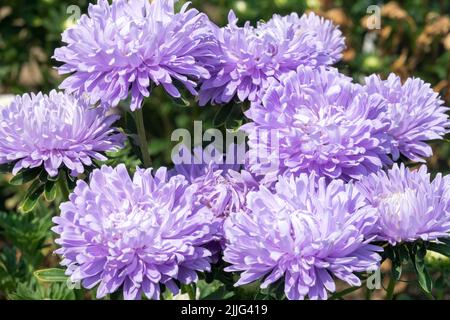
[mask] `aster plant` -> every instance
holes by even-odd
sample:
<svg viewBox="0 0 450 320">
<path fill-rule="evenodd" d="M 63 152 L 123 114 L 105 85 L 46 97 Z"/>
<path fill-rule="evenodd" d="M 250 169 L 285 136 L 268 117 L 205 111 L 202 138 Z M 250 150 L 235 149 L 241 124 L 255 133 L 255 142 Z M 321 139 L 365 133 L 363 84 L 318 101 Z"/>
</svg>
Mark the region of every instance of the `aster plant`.
<svg viewBox="0 0 450 320">
<path fill-rule="evenodd" d="M 284 280 L 284 291 L 288 299 L 327 299 L 328 293 L 336 290 L 334 276 L 353 286 L 361 286 L 361 281 L 354 273 L 376 269 L 381 258 L 377 252 L 384 249 L 370 244 L 372 239 L 369 235 L 377 220 L 376 210 L 365 204 L 364 198 L 351 184 L 345 185 L 342 181 L 334 180 L 327 186 L 324 178 L 320 179 L 316 188 L 316 178 L 312 175 L 301 174 L 298 178 L 290 177 L 280 177 L 273 193 L 263 186 L 260 191 L 249 193 L 247 197 L 247 210 L 233 213 L 225 225 L 225 232 L 228 243 L 224 253 L 224 259 L 232 265 L 226 271 L 243 271 L 237 285 L 243 285 L 257 280 L 261 280 L 261 287 L 265 288 L 281 279 Z"/>
<path fill-rule="evenodd" d="M 448 252 L 447 246 L 450 242 L 450 183 L 449 176 L 442 177 L 440 173 L 432 180 L 426 166 L 422 166 L 417 170 L 409 170 L 402 163 L 399 167 L 396 163 L 391 170 L 371 174 L 361 180 L 357 185 L 358 190 L 365 196 L 369 204 L 377 209 L 378 221 L 373 233 L 379 241 L 384 241 L 390 244 L 386 249 L 386 254 L 391 260 L 393 264 L 393 281 L 400 279 L 403 265 L 411 259 L 416 271 L 420 285 L 427 294 L 431 294 L 432 288 L 432 279 L 424 267 L 423 262 L 427 249 L 438 252 Z"/>
<path fill-rule="evenodd" d="M 41 93 L 18 96 L 6 107 L 0 109 L 0 165 L 9 168 L 15 177 L 10 181 L 14 184 L 19 184 L 35 180 L 25 199 L 21 209 L 28 211 L 32 209 L 36 203 L 38 197 L 44 190 L 54 195 L 55 181 L 59 173 L 68 172 L 73 177 L 83 174 L 87 168 L 92 167 L 95 161 L 103 161 L 107 159 L 104 153 L 116 151 L 122 147 L 125 139 L 120 130 L 112 126 L 117 121 L 119 117 L 115 115 L 107 115 L 105 108 L 95 108 L 83 99 L 79 99 L 61 92 L 52 91 L 47 95 Z M 55 195 L 46 197 L 52 199 Z M 62 189 L 67 193 L 66 187 Z"/>
<path fill-rule="evenodd" d="M 450 131 L 450 122 L 447 114 L 449 109 L 440 98 L 437 93 L 433 91 L 429 84 L 418 78 L 408 78 L 402 85 L 401 78 L 391 73 L 386 80 L 382 80 L 379 76 L 375 75 L 366 78 L 364 89 L 371 95 L 380 95 L 385 102 L 383 107 L 377 110 L 376 115 L 379 120 L 387 124 L 388 141 L 393 160 L 398 160 L 401 155 L 415 162 L 425 162 L 425 158 L 432 156 L 432 149 L 426 142 L 433 140 L 439 140 Z"/>
<path fill-rule="evenodd" d="M 35 276 L 42 282 L 66 282 L 95 299 L 171 299 L 187 292 L 189 298 L 339 299 L 361 288 L 382 272 L 388 283 L 385 297 L 391 300 L 404 270 L 413 270 L 426 297 L 433 298 L 433 279 L 428 272 L 425 256 L 430 253 L 450 257 L 450 177 L 429 172 L 426 165 L 416 168 L 434 153 L 428 142 L 443 139 L 450 129 L 449 110 L 428 83 L 414 77 L 403 81 L 392 73 L 387 79 L 371 74 L 361 84 L 332 66 L 340 60 L 345 46 L 341 31 L 331 22 L 313 13 L 282 16 L 275 14 L 268 22 L 240 22 L 231 10 L 227 26 L 217 26 L 203 13 L 184 4 L 178 12 L 175 0 L 100 0 L 62 35 L 63 46 L 54 51 L 58 72 L 67 76 L 59 87 L 66 91 L 20 95 L 0 107 L 0 171 L 9 175 L 10 183 L 28 190 L 16 209 L 25 213 L 43 210 L 52 218 L 60 267 L 35 271 Z M 223 104 L 214 120 L 214 149 L 194 141 L 195 149 L 182 148 L 189 156 L 156 166 L 152 165 L 142 109 L 154 86 L 172 98 L 183 99 L 186 92 L 204 109 Z M 220 133 L 245 133 L 248 139 L 242 144 L 229 146 L 223 156 Z M 50 224 L 32 222 L 47 232 L 36 237 L 41 245 L 32 248 L 48 248 Z M 5 228 L 5 216 L 0 214 L 1 232 L 17 233 L 16 227 Z M 244 159 L 237 159 L 236 147 L 243 147 Z M 21 254 L 7 251 L 14 264 Z M 392 271 L 381 268 L 388 260 Z M 238 124 L 228 127 L 230 118 Z"/>
<path fill-rule="evenodd" d="M 41 93 L 19 96 L 7 107 L 1 110 L 0 145 L 0 164 L 14 163 L 13 174 L 17 174 L 20 170 L 43 166 L 50 177 L 56 176 L 60 167 L 65 167 L 70 170 L 72 176 L 76 176 L 84 172 L 84 167 L 92 165 L 92 159 L 105 160 L 104 152 L 118 150 L 123 144 L 125 137 L 118 129 L 111 126 L 118 120 L 118 116 L 107 115 L 103 108 L 94 108 L 82 99 L 78 99 L 60 92 L 53 91 L 46 95 Z"/>
<path fill-rule="evenodd" d="M 272 81 L 268 86 L 261 100 L 252 104 L 246 115 L 252 121 L 241 128 L 249 134 L 249 170 L 262 178 L 263 183 L 270 184 L 277 180 L 279 175 L 292 175 L 297 176 L 303 173 L 314 173 L 318 177 L 325 177 L 329 180 L 336 179 L 350 180 L 357 179 L 381 169 L 384 163 L 390 163 L 385 132 L 387 125 L 377 119 L 372 119 L 371 114 L 383 106 L 384 102 L 379 96 L 367 94 L 349 78 L 341 74 L 335 69 L 301 67 L 297 71 L 284 74 L 279 81 Z"/>
<path fill-rule="evenodd" d="M 183 176 L 176 176 L 169 179 L 165 168 L 160 168 L 153 174 L 151 169 L 138 169 L 131 179 L 124 164 L 114 168 L 106 166 L 92 172 L 89 184 L 83 181 L 79 181 L 68 202 L 61 204 L 61 216 L 53 218 L 56 225 L 53 230 L 60 237 L 55 241 L 62 247 L 55 252 L 63 257 L 62 263 L 72 282 L 79 282 L 89 290 L 97 285 L 97 299 L 121 289 L 124 299 L 139 299 L 144 295 L 149 299 L 159 299 L 162 285 L 177 295 L 179 288 L 175 281 L 187 284 L 193 283 L 198 279 L 197 272 L 208 271 L 210 267 L 209 258 L 212 254 L 203 246 L 213 240 L 216 228 L 212 211 L 205 207 L 195 207 L 194 196 L 197 187 L 189 184 Z"/>
<path fill-rule="evenodd" d="M 377 208 L 379 219 L 377 229 L 375 233 L 380 240 L 386 241 L 394 245 L 403 242 L 413 242 L 420 239 L 426 241 L 433 241 L 441 238 L 450 237 L 450 181 L 448 176 L 444 177 L 439 173 L 432 181 L 425 165 L 418 170 L 409 171 L 403 164 L 399 167 L 396 163 L 392 169 L 372 174 L 362 179 L 358 184 L 358 188 L 366 197 L 371 205 Z"/>
<path fill-rule="evenodd" d="M 312 13 L 301 17 L 296 14 L 284 17 L 276 15 L 266 23 L 260 23 L 255 27 L 246 22 L 242 27 L 238 26 L 238 20 L 232 10 L 228 15 L 229 24 L 223 28 L 216 28 L 214 32 L 216 37 L 218 57 L 217 62 L 213 67 L 210 78 L 202 81 L 200 93 L 200 106 L 210 102 L 214 104 L 225 104 L 229 102 L 235 97 L 241 102 L 258 100 L 262 90 L 269 79 L 279 79 L 280 76 L 301 66 L 317 67 L 330 65 L 340 60 L 344 46 L 344 39 L 339 29 L 329 21 L 319 17 Z"/>
<path fill-rule="evenodd" d="M 111 5 L 105 0 L 99 0 L 97 4 L 89 6 L 88 13 L 80 18 L 77 24 L 64 32 L 61 39 L 67 44 L 55 50 L 54 59 L 63 63 L 57 70 L 62 74 L 70 74 L 60 87 L 70 93 L 74 93 L 78 95 L 87 94 L 92 103 L 100 101 L 108 107 L 114 106 L 131 95 L 131 111 L 141 108 L 143 98 L 149 96 L 152 85 L 162 85 L 169 95 L 176 98 L 182 97 L 176 85 L 181 84 L 194 95 L 197 80 L 211 77 L 206 67 L 214 52 L 212 44 L 214 40 L 211 31 L 211 24 L 206 15 L 189 8 L 187 3 L 177 14 L 174 10 L 174 0 L 157 0 L 150 2 L 146 0 L 114 0 Z"/>
</svg>

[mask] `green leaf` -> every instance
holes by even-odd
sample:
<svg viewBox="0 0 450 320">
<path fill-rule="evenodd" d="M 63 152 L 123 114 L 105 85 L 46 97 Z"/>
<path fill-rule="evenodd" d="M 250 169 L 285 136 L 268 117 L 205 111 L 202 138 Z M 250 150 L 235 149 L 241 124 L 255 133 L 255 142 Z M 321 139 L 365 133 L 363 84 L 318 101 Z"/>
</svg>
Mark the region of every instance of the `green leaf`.
<svg viewBox="0 0 450 320">
<path fill-rule="evenodd" d="M 225 125 L 232 110 L 230 105 L 226 105 L 218 107 L 219 109 L 214 116 L 213 121 L 213 126 L 217 128 L 222 126 Z"/>
<path fill-rule="evenodd" d="M 429 243 L 428 245 L 428 249 L 435 252 L 439 253 L 446 256 L 450 258 L 450 240 L 448 239 L 439 240 L 445 243 Z"/>
<path fill-rule="evenodd" d="M 397 246 L 397 250 L 396 257 L 402 262 L 400 263 L 404 264 L 408 263 L 409 259 L 409 251 L 407 247 L 403 245 L 398 247 Z"/>
<path fill-rule="evenodd" d="M 19 210 L 24 213 L 27 213 L 33 210 L 37 203 L 45 188 L 45 183 L 37 179 L 33 183 L 19 206 Z"/>
<path fill-rule="evenodd" d="M 63 269 L 55 268 L 48 268 L 50 269 L 45 269 L 39 270 L 34 272 L 34 276 L 40 281 L 45 282 L 66 282 L 69 278 L 66 274 L 65 276 L 65 272 Z"/>
<path fill-rule="evenodd" d="M 398 260 L 392 262 L 392 267 L 391 269 L 392 275 L 396 280 L 400 280 L 402 273 L 402 265 L 400 261 L 400 264 Z"/>
<path fill-rule="evenodd" d="M 429 140 L 428 143 L 437 143 L 450 144 L 450 140 L 448 139 L 436 139 L 434 140 Z"/>
<path fill-rule="evenodd" d="M 71 290 L 65 283 L 52 283 L 49 285 L 45 285 L 39 283 L 34 279 L 25 283 L 19 283 L 15 291 L 8 294 L 8 298 L 12 300 L 72 300 L 76 299 L 75 290 Z"/>
<path fill-rule="evenodd" d="M 200 299 L 203 300 L 224 300 L 231 299 L 235 294 L 234 292 L 226 291 L 228 290 L 224 287 L 226 286 L 221 286 L 219 289 L 206 296 Z"/>
<path fill-rule="evenodd" d="M 213 119 L 213 126 L 217 128 L 224 126 L 226 128 L 231 130 L 235 130 L 239 129 L 243 122 L 244 117 L 243 114 L 243 104 L 230 104 L 232 103 L 226 105 L 218 107 L 220 109 L 216 113 Z"/>
<path fill-rule="evenodd" d="M 392 275 L 396 280 L 400 280 L 402 274 L 403 264 L 407 264 L 409 260 L 409 251 L 408 247 L 404 245 L 399 245 L 401 246 L 390 247 L 390 250 L 387 250 L 390 261 L 391 260 L 392 264 L 391 271 Z"/>
<path fill-rule="evenodd" d="M 56 197 L 57 191 L 58 189 L 56 181 L 48 180 L 45 184 L 44 191 L 44 195 L 46 200 L 50 202 L 54 201 Z"/>
<path fill-rule="evenodd" d="M 25 184 L 34 180 L 40 175 L 42 171 L 41 167 L 37 168 L 36 168 L 24 170 L 20 172 L 16 175 L 10 180 L 10 184 L 19 186 Z"/>
<path fill-rule="evenodd" d="M 13 169 L 14 165 L 12 164 L 4 164 L 0 165 L 0 174 L 5 173 L 10 173 Z"/>
<path fill-rule="evenodd" d="M 425 244 L 419 242 L 413 247 L 412 252 L 411 259 L 412 259 L 417 276 L 417 279 L 420 286 L 426 293 L 431 293 L 432 289 L 432 279 L 430 275 L 427 270 L 425 262 L 426 248 Z"/>
<path fill-rule="evenodd" d="M 5 238 L 15 245 L 22 253 L 24 258 L 39 265 L 41 257 L 43 257 L 41 251 L 45 246 L 45 242 L 52 234 L 50 230 L 52 223 L 52 212 L 38 207 L 28 214 L 22 214 L 15 212 L 6 213 L 4 212 L 0 212 L 0 233 L 2 238 Z"/>
<path fill-rule="evenodd" d="M 213 282 L 207 283 L 204 279 L 197 282 L 198 291 L 200 291 L 199 300 L 220 300 L 229 299 L 234 296 L 234 292 L 231 292 L 227 290 L 225 285 L 221 282 L 217 280 L 211 281 Z"/>
<path fill-rule="evenodd" d="M 190 103 L 189 100 L 183 97 L 178 97 L 180 98 L 172 98 L 172 99 L 176 106 L 184 108 L 189 107 L 190 107 Z"/>
</svg>

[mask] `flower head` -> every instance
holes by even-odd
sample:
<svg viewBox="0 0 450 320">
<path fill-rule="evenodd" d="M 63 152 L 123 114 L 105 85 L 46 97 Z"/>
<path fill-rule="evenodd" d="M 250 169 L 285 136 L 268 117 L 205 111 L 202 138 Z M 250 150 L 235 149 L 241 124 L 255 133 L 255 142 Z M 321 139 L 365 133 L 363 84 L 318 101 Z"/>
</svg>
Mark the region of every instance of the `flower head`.
<svg viewBox="0 0 450 320">
<path fill-rule="evenodd" d="M 265 24 L 261 24 L 260 28 L 265 32 L 272 35 L 273 39 L 280 39 L 283 43 L 283 48 L 288 51 L 283 54 L 290 53 L 289 59 L 280 60 L 283 67 L 287 70 L 296 70 L 299 65 L 320 66 L 324 66 L 331 65 L 341 60 L 343 51 L 345 48 L 345 40 L 340 30 L 330 21 L 313 13 L 305 14 L 299 17 L 297 13 L 292 13 L 287 16 L 274 15 L 272 19 Z M 305 52 L 302 46 L 314 47 L 316 51 Z M 308 58 L 303 54 L 309 53 Z"/>
<path fill-rule="evenodd" d="M 150 3 L 148 0 L 114 0 L 111 5 L 105 0 L 99 0 L 98 4 L 89 6 L 88 15 L 83 15 L 76 26 L 70 28 L 63 33 L 63 40 L 67 45 L 55 51 L 55 59 L 64 63 L 58 70 L 63 74 L 72 74 L 62 83 L 61 87 L 71 93 L 88 94 L 92 102 L 101 101 L 109 106 L 115 106 L 131 94 L 131 109 L 140 108 L 144 97 L 149 97 L 151 84 L 160 85 L 173 97 L 181 97 L 176 83 L 182 83 L 192 94 L 196 94 L 196 81 L 203 78 L 209 78 L 209 73 L 205 67 L 212 56 L 211 48 L 214 41 L 210 31 L 210 23 L 207 16 L 194 9 L 188 9 L 188 4 L 184 5 L 179 13 L 174 13 L 174 0 L 155 0 Z"/>
<path fill-rule="evenodd" d="M 85 101 L 56 91 L 51 91 L 49 95 L 35 94 L 19 96 L 8 106 L 0 110 L 0 164 L 15 163 L 13 175 L 24 168 L 34 168 L 43 165 L 50 176 L 56 176 L 60 167 L 64 165 L 69 169 L 74 176 L 84 172 L 84 166 L 92 166 L 92 159 L 107 160 L 103 152 L 116 150 L 122 146 L 125 139 L 124 135 L 111 126 L 118 118 L 118 116 L 106 115 L 104 108 L 94 108 Z"/>
<path fill-rule="evenodd" d="M 328 70 L 324 68 L 314 69 L 304 67 L 295 72 L 291 72 L 282 76 L 280 80 L 271 82 L 260 102 L 254 102 L 245 115 L 253 121 L 241 128 L 249 134 L 249 170 L 258 176 L 263 176 L 263 183 L 274 182 L 280 174 L 297 175 L 304 173 L 315 173 L 317 177 L 325 176 L 329 179 L 358 179 L 381 168 L 383 164 L 389 162 L 386 149 L 381 141 L 385 141 L 384 125 L 376 119 L 370 119 L 373 112 L 382 106 L 382 99 L 377 96 L 371 96 L 364 92 L 348 78 L 342 75 L 335 69 Z"/>
<path fill-rule="evenodd" d="M 365 203 L 364 197 L 355 190 L 351 184 L 346 185 L 342 181 L 334 180 L 327 186 L 324 178 L 319 179 L 317 186 L 315 176 L 303 174 L 298 177 L 281 177 L 273 194 L 263 186 L 259 191 L 249 193 L 247 200 L 248 212 L 233 213 L 225 224 L 225 232 L 227 243 L 223 259 L 231 264 L 226 271 L 244 271 L 236 285 L 242 285 L 258 280 L 262 281 L 261 287 L 265 288 L 279 280 L 284 278 L 286 296 L 290 299 L 302 299 L 307 296 L 311 299 L 327 299 L 327 291 L 335 292 L 334 276 L 353 286 L 360 286 L 360 280 L 354 273 L 375 269 L 381 259 L 377 253 L 381 248 L 369 244 L 370 238 L 366 237 L 371 231 L 377 220 L 376 210 Z"/>
<path fill-rule="evenodd" d="M 220 104 L 230 102 L 236 95 L 240 101 L 248 100 L 253 101 L 257 100 L 268 79 L 278 78 L 283 74 L 292 70 L 296 70 L 299 66 L 309 66 L 314 67 L 330 65 L 339 60 L 344 47 L 344 39 L 338 29 L 329 21 L 312 14 L 305 15 L 300 18 L 295 13 L 286 17 L 274 16 L 270 22 L 259 24 L 256 28 L 247 23 L 242 27 L 237 26 L 237 19 L 232 10 L 229 15 L 229 24 L 223 28 L 217 28 L 215 32 L 220 54 L 220 58 L 213 68 L 211 78 L 203 81 L 200 93 L 200 104 L 204 105 L 209 101 Z"/>
<path fill-rule="evenodd" d="M 432 182 L 426 166 L 422 166 L 419 170 L 409 171 L 403 164 L 399 167 L 396 163 L 393 168 L 386 173 L 381 171 L 364 178 L 357 185 L 358 189 L 366 196 L 370 204 L 377 208 L 379 219 L 378 226 L 376 233 L 379 239 L 395 244 L 401 242 L 412 242 L 419 239 L 430 241 L 450 236 L 450 180 L 448 176 L 443 178 L 439 173 Z"/>
<path fill-rule="evenodd" d="M 444 106 L 437 93 L 433 91 L 430 85 L 419 79 L 415 78 L 410 78 L 403 84 L 398 76 L 391 74 L 387 80 L 382 80 L 376 75 L 371 76 L 366 79 L 365 90 L 372 95 L 380 95 L 386 102 L 383 108 L 379 110 L 378 116 L 380 120 L 388 124 L 387 132 L 389 136 L 390 151 L 395 161 L 401 154 L 413 161 L 424 162 L 423 158 L 432 156 L 432 149 L 426 142 L 430 140 L 441 139 L 445 134 L 450 132 L 450 121 L 447 113 L 450 109 Z"/>
<path fill-rule="evenodd" d="M 82 281 L 83 286 L 90 289 L 99 284 L 96 296 L 100 298 L 116 291 L 123 285 L 124 299 L 139 299 L 143 294 L 150 299 L 159 299 L 161 283 L 175 294 L 179 291 L 175 280 L 188 284 L 197 280 L 197 271 L 206 271 L 210 269 L 209 257 L 212 253 L 203 246 L 211 241 L 216 230 L 211 211 L 204 207 L 195 209 L 194 200 L 195 186 L 190 186 L 185 178 L 178 176 L 168 179 L 166 168 L 161 168 L 153 175 L 151 169 L 145 171 L 138 168 L 132 180 L 123 164 L 114 169 L 106 166 L 93 172 L 89 184 L 79 180 L 77 186 L 69 201 L 61 205 L 61 216 L 53 219 L 57 226 L 52 229 L 60 236 L 55 242 L 62 247 L 55 252 L 63 256 L 61 264 L 67 267 L 67 273 L 73 282 Z"/>
<path fill-rule="evenodd" d="M 241 164 L 228 164 L 224 156 L 214 148 L 213 157 L 208 160 L 205 156 L 199 157 L 199 155 L 205 155 L 206 151 L 201 148 L 195 148 L 190 163 L 184 163 L 176 164 L 170 174 L 175 175 L 179 174 L 183 176 L 192 184 L 197 186 L 196 199 L 197 205 L 209 207 L 221 222 L 232 212 L 237 212 L 245 209 L 245 204 L 246 194 L 252 190 L 258 189 L 259 184 L 249 172 L 241 170 Z M 188 152 L 186 148 L 182 152 Z"/>
</svg>

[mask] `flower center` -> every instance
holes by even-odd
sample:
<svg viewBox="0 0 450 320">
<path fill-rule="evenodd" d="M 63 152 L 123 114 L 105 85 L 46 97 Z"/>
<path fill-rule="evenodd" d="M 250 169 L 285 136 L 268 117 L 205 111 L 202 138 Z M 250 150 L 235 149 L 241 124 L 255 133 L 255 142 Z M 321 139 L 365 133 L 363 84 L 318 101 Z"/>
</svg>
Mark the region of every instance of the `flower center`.
<svg viewBox="0 0 450 320">
<path fill-rule="evenodd" d="M 395 192 L 390 194 L 381 201 L 381 205 L 387 210 L 384 211 L 388 216 L 384 218 L 389 218 L 401 221 L 406 217 L 404 216 L 409 214 L 412 204 L 411 200 L 415 198 L 416 194 L 414 190 L 410 188 L 408 188 L 401 192 Z"/>
</svg>

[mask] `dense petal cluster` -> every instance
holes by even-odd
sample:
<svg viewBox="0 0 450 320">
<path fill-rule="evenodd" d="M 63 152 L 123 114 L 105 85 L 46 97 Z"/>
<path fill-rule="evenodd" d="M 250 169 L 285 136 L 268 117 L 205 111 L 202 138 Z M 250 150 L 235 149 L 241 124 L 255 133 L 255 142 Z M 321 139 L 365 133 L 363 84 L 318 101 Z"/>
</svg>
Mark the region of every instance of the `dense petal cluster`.
<svg viewBox="0 0 450 320">
<path fill-rule="evenodd" d="M 228 164 L 224 156 L 215 149 L 213 153 L 216 154 L 215 159 L 206 160 L 206 157 L 198 157 L 206 152 L 200 148 L 195 148 L 190 162 L 184 163 L 176 164 L 170 175 L 181 174 L 191 183 L 197 186 L 196 199 L 197 206 L 205 206 L 211 209 L 221 223 L 231 212 L 237 212 L 245 209 L 246 194 L 252 190 L 258 190 L 259 184 L 249 172 L 241 169 L 241 164 Z M 188 151 L 185 148 L 184 152 Z"/>
<path fill-rule="evenodd" d="M 411 171 L 403 165 L 399 167 L 396 163 L 393 168 L 387 172 L 381 171 L 366 177 L 357 184 L 358 189 L 367 197 L 369 203 L 377 208 L 379 217 L 376 233 L 379 239 L 395 244 L 406 241 L 410 242 L 421 239 L 427 241 L 435 240 L 441 237 L 450 237 L 450 176 L 443 177 L 439 173 L 432 182 L 426 166 L 422 166 L 419 170 Z"/>
<path fill-rule="evenodd" d="M 314 173 L 319 177 L 323 176 L 329 179 L 359 179 L 363 176 L 381 169 L 383 163 L 389 163 L 386 148 L 382 142 L 386 140 L 384 131 L 386 125 L 372 116 L 382 105 L 383 101 L 379 96 L 369 95 L 352 83 L 351 79 L 344 76 L 334 69 L 328 70 L 324 68 L 313 69 L 304 67 L 295 72 L 293 71 L 281 77 L 280 81 L 272 81 L 260 102 L 253 103 L 246 115 L 252 122 L 241 127 L 249 136 L 249 168 L 254 174 L 264 177 L 263 182 L 268 183 L 275 181 L 280 174 L 297 175 L 304 173 Z"/>
<path fill-rule="evenodd" d="M 179 291 L 175 280 L 188 284 L 197 280 L 197 271 L 206 271 L 210 269 L 210 251 L 203 246 L 212 240 L 216 230 L 212 212 L 207 208 L 195 208 L 194 199 L 196 187 L 189 184 L 183 176 L 176 176 L 169 179 L 165 168 L 161 168 L 153 175 L 151 169 L 147 170 L 137 169 L 132 180 L 123 164 L 114 169 L 106 166 L 93 172 L 89 184 L 79 180 L 77 186 L 69 201 L 61 205 L 61 216 L 53 219 L 57 226 L 52 229 L 61 236 L 55 241 L 62 247 L 55 252 L 63 256 L 62 265 L 67 267 L 67 273 L 73 282 L 82 281 L 83 286 L 89 289 L 99 284 L 96 297 L 102 297 L 117 290 L 123 285 L 124 299 L 140 299 L 143 293 L 148 299 L 159 299 L 161 283 L 175 294 Z"/>
<path fill-rule="evenodd" d="M 204 81 L 200 91 L 200 105 L 204 105 L 209 102 L 220 104 L 230 102 L 236 95 L 240 101 L 248 100 L 252 101 L 257 100 L 268 79 L 278 78 L 283 74 L 292 70 L 296 70 L 299 66 L 309 66 L 314 67 L 330 65 L 339 60 L 345 45 L 340 31 L 331 22 L 312 14 L 304 15 L 300 18 L 295 13 L 285 17 L 275 15 L 269 22 L 260 24 L 256 27 L 251 26 L 248 22 L 242 27 L 237 26 L 237 19 L 232 10 L 229 15 L 229 24 L 225 27 L 216 29 L 215 34 L 218 44 L 219 59 L 213 69 L 211 78 Z"/>
<path fill-rule="evenodd" d="M 316 177 L 303 174 L 296 178 L 281 177 L 273 194 L 263 186 L 258 192 L 249 192 L 247 202 L 248 211 L 231 214 L 225 224 L 225 230 L 227 245 L 224 254 L 224 260 L 232 264 L 226 271 L 244 271 L 236 285 L 242 285 L 258 280 L 262 281 L 261 287 L 265 288 L 284 277 L 286 296 L 290 299 L 302 299 L 307 296 L 311 299 L 327 299 L 327 291 L 335 292 L 334 276 L 353 286 L 360 286 L 360 279 L 353 273 L 376 269 L 381 258 L 377 252 L 383 249 L 368 243 L 372 240 L 366 237 L 372 230 L 377 220 L 376 210 L 365 203 L 364 198 L 352 185 L 335 179 L 327 186 L 324 178 L 320 179 L 316 187 Z"/>
<path fill-rule="evenodd" d="M 188 9 L 188 4 L 184 5 L 179 13 L 174 13 L 174 0 L 114 0 L 111 5 L 105 0 L 99 0 L 98 4 L 89 6 L 88 14 L 81 17 L 77 25 L 65 31 L 62 39 L 67 45 L 56 50 L 54 58 L 64 64 L 58 69 L 61 74 L 72 74 L 62 83 L 61 87 L 71 93 L 87 94 L 92 102 L 101 101 L 109 106 L 115 106 L 131 94 L 131 109 L 140 108 L 143 98 L 149 96 L 151 84 L 162 85 L 172 97 L 181 97 L 176 83 L 182 83 L 192 94 L 196 94 L 196 83 L 198 79 L 209 78 L 210 74 L 205 67 L 211 57 L 214 40 L 211 35 L 211 27 L 207 16 L 194 9 Z"/>
<path fill-rule="evenodd" d="M 71 170 L 71 175 L 76 176 L 84 172 L 84 166 L 92 166 L 92 159 L 107 160 L 102 153 L 116 150 L 122 146 L 125 139 L 124 135 L 111 126 L 119 117 L 114 115 L 107 115 L 104 108 L 94 108 L 82 99 L 78 99 L 60 92 L 51 91 L 49 95 L 39 94 L 17 96 L 10 105 L 0 110 L 0 164 L 15 163 L 13 175 L 24 168 L 34 168 L 43 165 L 50 176 L 56 176 L 60 167 L 64 165 Z"/>
<path fill-rule="evenodd" d="M 332 65 L 342 59 L 342 53 L 345 48 L 345 40 L 340 30 L 330 21 L 313 13 L 305 14 L 299 17 L 297 13 L 292 13 L 287 16 L 274 15 L 267 23 L 260 26 L 263 31 L 271 35 L 273 39 L 279 39 L 280 46 L 287 51 L 276 53 L 281 57 L 282 53 L 284 59 L 280 59 L 280 64 L 283 71 L 290 70 L 296 70 L 299 65 L 320 66 Z M 302 46 L 314 47 L 314 52 L 303 51 Z M 305 55 L 307 52 L 309 56 Z"/>
<path fill-rule="evenodd" d="M 450 132 L 450 122 L 447 113 L 450 109 L 444 106 L 437 93 L 433 91 L 430 85 L 420 79 L 414 78 L 409 78 L 403 85 L 399 76 L 392 74 L 385 80 L 381 80 L 379 76 L 374 75 L 366 78 L 365 90 L 372 95 L 381 95 L 386 102 L 383 108 L 379 110 L 378 118 L 389 125 L 387 131 L 389 135 L 390 151 L 394 160 L 397 160 L 401 154 L 413 161 L 424 162 L 423 158 L 432 156 L 432 149 L 426 142 L 430 140 L 441 139 L 446 133 Z"/>
</svg>

